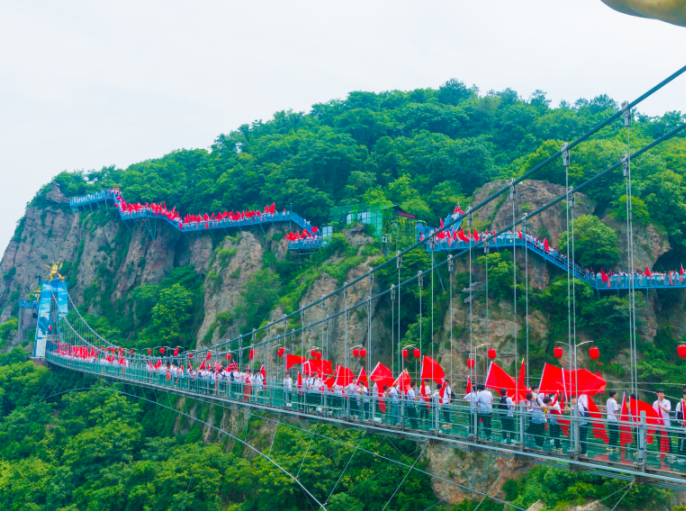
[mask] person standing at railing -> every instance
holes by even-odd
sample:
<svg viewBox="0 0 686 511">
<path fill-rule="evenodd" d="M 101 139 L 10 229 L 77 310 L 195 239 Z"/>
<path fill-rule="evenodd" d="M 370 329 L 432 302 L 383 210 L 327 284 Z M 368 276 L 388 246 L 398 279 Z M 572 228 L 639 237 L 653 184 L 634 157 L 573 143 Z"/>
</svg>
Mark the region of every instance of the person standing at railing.
<svg viewBox="0 0 686 511">
<path fill-rule="evenodd" d="M 578 414 L 580 455 L 586 455 L 587 451 L 587 445 L 588 423 L 587 419 L 588 413 L 588 408 L 583 404 L 582 400 L 578 400 L 576 396 L 572 396 L 570 400 L 572 403 L 567 405 L 567 410 L 573 413 L 574 409 L 576 409 Z M 571 427 L 575 426 L 572 422 Z"/>
<path fill-rule="evenodd" d="M 284 395 L 284 406 L 289 407 L 290 405 L 290 397 L 292 390 L 293 381 L 289 373 L 286 373 L 283 381 Z"/>
<path fill-rule="evenodd" d="M 464 400 L 469 402 L 470 408 L 468 434 L 470 437 L 474 435 L 474 429 L 475 421 L 479 419 L 476 418 L 476 395 L 477 397 L 476 389 L 468 389 L 468 393 L 464 396 Z"/>
<path fill-rule="evenodd" d="M 660 389 L 656 391 L 657 399 L 653 404 L 653 408 L 658 414 L 661 417 L 664 428 L 657 428 L 656 433 L 657 445 L 662 446 L 662 436 L 665 435 L 668 447 L 668 452 L 672 453 L 670 429 L 671 423 L 670 417 L 671 409 L 671 402 L 665 398 L 664 390 Z"/>
<path fill-rule="evenodd" d="M 547 397 L 543 398 L 543 403 L 540 403 L 533 393 L 528 393 L 526 396 L 528 410 L 531 414 L 530 434 L 534 436 L 535 443 L 538 448 L 542 448 L 545 438 L 545 429 L 546 421 L 545 412 L 547 408 L 546 400 L 550 403 L 550 398 Z"/>
<path fill-rule="evenodd" d="M 619 433 L 619 424 L 618 420 L 619 406 L 615 398 L 617 393 L 614 389 L 609 392 L 609 397 L 606 402 L 606 408 L 607 426 L 609 443 L 608 447 L 608 451 L 612 452 L 618 449 Z"/>
<path fill-rule="evenodd" d="M 417 413 L 416 409 L 418 398 L 415 388 L 416 384 L 412 381 L 408 390 L 406 394 L 406 411 L 411 429 L 418 430 L 417 417 Z"/>
<path fill-rule="evenodd" d="M 399 422 L 399 398 L 400 396 L 398 390 L 394 384 L 389 389 L 388 395 L 390 399 L 391 413 L 391 426 L 397 426 Z"/>
<path fill-rule="evenodd" d="M 453 400 L 453 395 L 449 380 L 444 380 L 444 386 L 442 390 L 443 394 L 442 396 L 439 395 L 440 399 L 440 403 L 442 408 L 444 421 L 443 429 L 447 429 L 448 430 L 452 429 L 450 406 Z"/>
<path fill-rule="evenodd" d="M 359 418 L 360 402 L 360 388 L 355 382 L 351 382 L 346 388 L 346 391 L 349 398 L 350 416 L 355 418 Z"/>
<path fill-rule="evenodd" d="M 484 384 L 479 384 L 477 388 L 477 394 L 476 399 L 478 416 L 482 422 L 486 441 L 490 441 L 492 436 L 492 410 L 493 396 L 489 389 L 488 391 Z"/>
<path fill-rule="evenodd" d="M 513 400 L 507 394 L 507 389 L 501 388 L 499 392 L 500 396 L 500 399 L 497 405 L 499 414 L 501 419 L 502 437 L 502 443 L 507 444 L 514 443 L 515 439 L 514 426 L 514 413 L 515 405 Z"/>
<path fill-rule="evenodd" d="M 549 421 L 549 433 L 553 448 L 553 451 L 562 452 L 562 447 L 560 438 L 562 431 L 560 424 L 558 422 L 562 415 L 561 407 L 559 401 L 559 395 L 557 395 L 548 403 Z"/>
<path fill-rule="evenodd" d="M 360 393 L 362 397 L 362 401 L 364 414 L 364 420 L 368 420 L 370 416 L 370 392 L 368 386 L 364 382 L 360 382 Z"/>
<path fill-rule="evenodd" d="M 679 426 L 678 441 L 678 463 L 682 464 L 686 463 L 686 387 L 682 391 L 682 398 L 676 406 L 676 421 Z"/>
</svg>

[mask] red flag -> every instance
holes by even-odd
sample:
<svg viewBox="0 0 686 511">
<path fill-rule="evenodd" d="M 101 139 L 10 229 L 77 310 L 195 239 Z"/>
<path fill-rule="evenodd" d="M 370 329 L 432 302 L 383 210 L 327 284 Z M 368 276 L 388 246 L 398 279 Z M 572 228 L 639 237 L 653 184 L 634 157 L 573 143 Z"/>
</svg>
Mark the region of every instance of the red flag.
<svg viewBox="0 0 686 511">
<path fill-rule="evenodd" d="M 316 373 L 330 375 L 334 374 L 331 361 L 316 359 L 311 359 L 304 363 L 303 368 L 303 372 L 310 375 Z"/>
<path fill-rule="evenodd" d="M 425 355 L 422 360 L 422 367 L 421 374 L 420 378 L 425 379 L 429 379 L 433 381 L 438 384 L 442 384 L 445 377 L 445 373 L 439 364 L 433 359 Z"/>
<path fill-rule="evenodd" d="M 623 393 L 622 403 L 620 413 L 620 445 L 624 446 L 632 443 L 632 434 L 631 429 L 628 425 L 624 425 L 629 423 L 628 406 L 626 402 L 626 395 L 627 394 Z"/>
<path fill-rule="evenodd" d="M 523 237 L 522 231 L 518 231 L 519 240 L 520 239 L 524 238 Z"/>
<path fill-rule="evenodd" d="M 609 282 L 609 276 L 605 273 L 603 269 L 601 267 L 601 278 L 602 282 L 606 283 Z"/>
<path fill-rule="evenodd" d="M 474 240 L 477 242 L 481 241 L 478 233 L 476 229 L 475 228 L 473 235 Z"/>
<path fill-rule="evenodd" d="M 345 387 L 351 383 L 355 377 L 354 373 L 349 369 L 345 367 L 339 365 L 337 368 L 336 375 L 334 379 L 335 383 L 340 386 Z"/>
<path fill-rule="evenodd" d="M 684 272 L 683 263 L 680 268 L 680 275 L 684 275 Z"/>
<path fill-rule="evenodd" d="M 336 377 L 332 376 L 331 377 L 327 379 L 323 382 L 325 386 L 329 389 L 333 388 L 332 387 L 336 382 Z"/>
<path fill-rule="evenodd" d="M 508 395 L 518 402 L 525 399 L 526 391 L 524 388 L 520 389 L 519 386 L 513 377 L 509 375 L 495 362 L 491 362 L 489 368 L 485 384 L 486 388 L 495 389 L 498 393 L 502 388 L 506 389 Z M 516 395 L 519 391 L 519 397 Z"/>
<path fill-rule="evenodd" d="M 380 390 L 382 390 L 384 385 L 390 386 L 393 385 L 394 379 L 391 370 L 382 364 L 378 362 L 377 364 L 372 372 L 369 376 L 370 380 L 378 384 Z"/>
<path fill-rule="evenodd" d="M 401 392 L 405 393 L 409 390 L 411 382 L 411 378 L 408 371 L 405 369 L 394 382 L 393 385 L 397 385 Z"/>
<path fill-rule="evenodd" d="M 356 385 L 360 385 L 358 384 L 363 383 L 368 386 L 368 382 L 366 373 L 364 367 L 362 367 L 358 376 L 355 382 Z"/>
<path fill-rule="evenodd" d="M 298 372 L 297 384 L 296 385 L 298 390 L 302 390 L 301 389 L 303 385 L 302 380 L 302 376 L 300 372 Z"/>
<path fill-rule="evenodd" d="M 526 368 L 524 359 L 522 359 L 519 375 L 518 388 L 516 394 L 520 399 L 515 398 L 516 403 L 526 399 L 526 394 L 528 390 L 525 384 Z"/>
<path fill-rule="evenodd" d="M 604 423 L 595 421 L 602 421 L 602 415 L 593 400 L 589 396 L 588 403 L 589 413 L 592 419 L 596 419 L 593 423 L 593 433 L 595 438 L 603 441 L 607 444 L 609 444 L 609 439 L 605 428 Z"/>
<path fill-rule="evenodd" d="M 386 412 L 385 400 L 383 398 L 383 393 L 382 386 L 377 384 L 377 391 L 378 405 L 380 410 L 384 413 Z"/>
<path fill-rule="evenodd" d="M 266 366 L 262 365 L 260 372 L 262 376 L 264 382 L 266 383 L 266 372 L 265 367 Z"/>
<path fill-rule="evenodd" d="M 631 398 L 630 399 L 630 412 L 632 420 L 637 423 L 640 422 L 640 416 L 641 412 L 645 412 L 646 416 L 646 423 L 649 425 L 660 425 L 662 421 L 661 418 L 651 405 L 645 402 Z M 648 429 L 648 434 L 647 439 L 648 443 L 653 443 L 653 435 L 656 428 Z"/>
<path fill-rule="evenodd" d="M 652 275 L 651 271 L 650 271 L 649 267 L 646 267 L 646 271 L 645 273 L 647 277 L 651 277 Z"/>
<path fill-rule="evenodd" d="M 205 365 L 206 359 L 203 359 L 202 363 L 198 369 L 200 370 L 205 368 Z"/>
<path fill-rule="evenodd" d="M 167 381 L 171 379 L 171 377 L 170 366 L 167 366 L 166 377 L 166 379 Z"/>
<path fill-rule="evenodd" d="M 295 364 L 300 364 L 306 361 L 306 357 L 298 356 L 290 354 L 286 354 L 286 370 L 290 370 Z"/>
<path fill-rule="evenodd" d="M 465 393 L 469 395 L 472 391 L 472 386 L 471 377 L 468 377 L 466 389 Z"/>
<path fill-rule="evenodd" d="M 550 249 L 549 244 L 547 239 L 548 238 L 544 239 L 544 248 L 546 252 L 550 252 Z"/>
<path fill-rule="evenodd" d="M 440 225 L 441 229 L 444 228 L 444 222 L 442 218 L 440 220 Z"/>
<path fill-rule="evenodd" d="M 565 396 L 586 394 L 593 396 L 599 393 L 605 392 L 607 382 L 598 374 L 594 374 L 585 369 L 581 369 L 574 371 L 570 371 L 545 363 L 540 384 L 540 392 L 546 394 L 551 394 L 560 393 Z"/>
</svg>

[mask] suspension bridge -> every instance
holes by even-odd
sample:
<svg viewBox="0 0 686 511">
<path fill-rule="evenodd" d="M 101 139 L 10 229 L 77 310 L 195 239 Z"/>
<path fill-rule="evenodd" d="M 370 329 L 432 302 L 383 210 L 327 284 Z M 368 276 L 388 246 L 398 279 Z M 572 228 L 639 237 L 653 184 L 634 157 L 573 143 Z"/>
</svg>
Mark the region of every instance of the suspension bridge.
<svg viewBox="0 0 686 511">
<path fill-rule="evenodd" d="M 351 392 L 347 385 L 361 379 L 348 377 L 353 361 L 379 389 L 385 381 L 404 384 L 395 378 L 414 365 L 411 357 L 436 362 L 435 342 L 424 352 L 421 339 L 422 303 L 420 298 L 418 346 L 401 345 L 400 315 L 402 290 L 431 283 L 431 333 L 434 328 L 434 283 L 441 268 L 447 269 L 449 279 L 450 360 L 457 342 L 453 334 L 453 287 L 458 257 L 467 261 L 471 290 L 475 253 L 500 248 L 511 248 L 515 262 L 513 273 L 513 339 L 522 328 L 526 330 L 527 353 L 520 353 L 515 342 L 513 361 L 523 360 L 528 384 L 529 280 L 528 253 L 535 254 L 567 273 L 568 353 L 566 366 L 558 368 L 564 388 L 557 391 L 565 401 L 604 393 L 604 388 L 590 388 L 579 380 L 583 370 L 576 353 L 582 344 L 577 337 L 575 286 L 582 280 L 596 289 L 628 290 L 630 311 L 628 323 L 630 374 L 627 382 L 610 382 L 619 390 L 638 397 L 646 388 L 637 378 L 636 290 L 685 286 L 683 275 L 646 277 L 634 274 L 631 198 L 631 161 L 686 129 L 685 123 L 633 152 L 629 137 L 634 107 L 684 73 L 684 67 L 606 119 L 544 161 L 460 216 L 448 218 L 443 227 L 427 231 L 426 237 L 330 293 L 252 332 L 193 351 L 162 347 L 154 353 L 126 350 L 92 330 L 74 305 L 64 282 L 44 282 L 38 307 L 39 320 L 34 356 L 56 368 L 135 388 L 152 389 L 239 408 L 343 426 L 461 450 L 580 471 L 678 490 L 686 490 L 686 452 L 684 424 L 656 420 L 632 398 L 617 419 L 589 406 L 571 406 L 555 423 L 562 431 L 556 436 L 532 425 L 532 414 L 523 401 L 508 411 L 478 407 L 467 392 L 450 402 L 437 395 L 412 401 L 405 392 L 391 394 Z M 628 275 L 605 278 L 590 274 L 574 263 L 574 194 L 610 176 L 616 177 L 621 170 L 627 195 Z M 569 169 L 574 148 L 613 122 L 623 122 L 627 135 L 627 151 L 620 161 L 573 188 L 569 186 Z M 309 363 L 328 372 L 309 334 L 319 328 L 327 332 L 332 323 L 343 324 L 344 359 L 339 361 L 331 387 L 283 383 L 289 355 L 300 354 L 295 367 L 305 374 Z M 514 217 L 517 185 L 560 157 L 566 172 L 565 193 L 522 218 Z M 512 204 L 512 222 L 501 230 L 467 242 L 441 241 L 440 234 L 463 224 L 470 228 L 474 212 L 507 193 Z M 489 331 L 478 340 L 474 330 L 474 299 L 464 305 L 469 324 L 467 372 L 455 373 L 452 365 L 440 379 L 427 377 L 444 390 L 448 379 L 456 388 L 458 380 L 486 384 L 497 365 L 497 352 L 489 348 L 490 369 L 486 375 L 478 370 L 479 349 L 490 344 Z M 527 233 L 529 219 L 564 201 L 567 206 L 567 231 L 571 234 L 565 255 L 549 250 Z M 378 350 L 372 335 L 372 306 L 389 300 L 392 313 L 390 326 L 393 375 L 374 380 L 379 365 L 371 362 Z M 263 360 L 266 379 L 245 380 L 214 370 L 201 372 L 200 367 L 214 367 L 233 358 L 240 368 Z M 431 266 L 402 281 L 401 277 L 404 256 L 417 248 L 431 251 Z M 348 316 L 355 311 L 366 311 L 367 331 L 363 346 L 351 347 Z M 375 274 L 383 269 L 397 269 L 398 281 L 387 289 L 374 288 Z M 525 260 L 525 312 L 517 312 L 518 264 Z M 305 314 L 324 309 L 337 297 L 343 297 L 343 307 L 307 324 Z M 103 192 L 96 198 L 74 201 L 72 208 L 84 208 L 116 200 Z M 615 429 L 620 437 L 616 446 L 608 446 L 606 433 Z M 353 288 L 366 297 L 349 305 L 348 299 Z M 525 376 L 514 362 L 516 386 Z M 414 381 L 428 376 L 414 372 Z M 678 355 L 686 356 L 686 347 L 680 347 Z M 445 254 L 445 260 L 435 261 L 440 252 Z M 522 388 L 514 387 L 515 401 Z M 282 221 L 293 221 L 291 212 Z M 322 509 L 327 504 L 314 499 Z M 300 326 L 291 330 L 289 321 Z"/>
</svg>

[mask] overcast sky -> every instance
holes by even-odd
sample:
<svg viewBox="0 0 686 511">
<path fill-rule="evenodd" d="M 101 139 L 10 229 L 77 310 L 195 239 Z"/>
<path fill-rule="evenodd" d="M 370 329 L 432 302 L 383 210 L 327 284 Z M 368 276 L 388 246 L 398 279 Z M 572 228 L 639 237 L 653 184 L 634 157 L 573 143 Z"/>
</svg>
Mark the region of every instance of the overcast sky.
<svg viewBox="0 0 686 511">
<path fill-rule="evenodd" d="M 349 91 L 435 88 L 453 76 L 485 92 L 512 87 L 527 99 L 536 88 L 546 91 L 555 104 L 606 93 L 619 101 L 633 99 L 686 63 L 686 30 L 655 21 L 636 19 L 616 13 L 597 0 L 563 0 L 335 1 L 143 1 L 0 1 L 0 249 L 5 247 L 27 203 L 39 187 L 62 170 L 92 169 L 110 165 L 122 167 L 178 149 L 208 147 L 217 135 L 257 119 L 267 120 L 278 110 L 308 111 L 314 103 L 345 97 Z M 640 106 L 640 110 L 653 116 L 669 110 L 686 111 L 686 76 Z"/>
</svg>

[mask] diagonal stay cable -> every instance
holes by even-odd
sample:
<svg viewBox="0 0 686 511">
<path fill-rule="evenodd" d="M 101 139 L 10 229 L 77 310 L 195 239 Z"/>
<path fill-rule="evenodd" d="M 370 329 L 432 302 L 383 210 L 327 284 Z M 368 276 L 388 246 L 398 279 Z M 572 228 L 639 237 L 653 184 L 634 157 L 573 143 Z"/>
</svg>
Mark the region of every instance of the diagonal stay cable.
<svg viewBox="0 0 686 511">
<path fill-rule="evenodd" d="M 203 424 L 210 428 L 222 433 L 243 444 L 258 455 L 266 459 L 291 479 L 313 500 L 318 504 L 320 508 L 326 511 L 326 507 L 294 476 L 270 457 L 257 449 L 247 442 L 238 438 L 227 431 L 220 428 L 208 422 L 176 409 L 170 407 L 142 396 L 138 396 L 118 389 L 113 388 L 107 390 L 115 392 L 154 404 L 162 408 L 167 409 Z"/>
<path fill-rule="evenodd" d="M 421 458 L 422 454 L 424 453 L 425 447 L 424 447 L 419 454 L 413 465 L 411 467 L 406 473 L 401 481 L 398 485 L 388 501 L 383 508 L 382 511 L 385 511 L 388 506 L 393 499 L 397 492 L 401 487 L 404 483 L 407 478 Z"/>
<path fill-rule="evenodd" d="M 366 431 L 360 437 L 358 443 L 341 473 L 338 478 L 332 489 L 327 497 L 326 502 L 328 502 L 343 476 L 356 453 L 357 453 L 359 446 L 364 438 Z"/>
<path fill-rule="evenodd" d="M 483 496 L 487 494 L 482 492 L 459 484 L 455 482 L 424 470 L 415 468 L 416 471 L 423 474 L 467 491 L 475 493 Z M 359 451 L 405 467 L 410 467 L 411 465 L 402 462 L 360 447 L 359 446 Z M 329 437 L 320 433 L 314 433 L 318 436 L 326 439 L 332 442 L 349 447 L 354 448 L 354 445 L 344 441 Z M 489 498 L 497 502 L 514 508 L 523 511 L 523 509 L 510 503 L 506 502 L 495 497 L 489 496 Z M 285 422 L 281 422 L 282 425 L 298 430 L 309 433 L 309 431 Z M 263 419 L 274 422 L 276 420 L 262 416 Z"/>
</svg>

